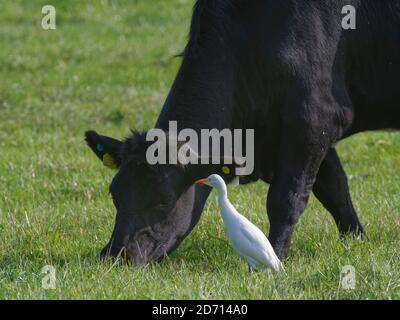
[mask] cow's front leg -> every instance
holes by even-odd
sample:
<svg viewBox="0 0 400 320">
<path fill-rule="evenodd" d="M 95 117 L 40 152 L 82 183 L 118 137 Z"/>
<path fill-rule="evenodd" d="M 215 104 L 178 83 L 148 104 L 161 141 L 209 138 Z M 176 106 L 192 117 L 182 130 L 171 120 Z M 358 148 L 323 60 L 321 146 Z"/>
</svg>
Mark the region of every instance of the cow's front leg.
<svg viewBox="0 0 400 320">
<path fill-rule="evenodd" d="M 300 216 L 304 211 L 320 165 L 332 144 L 340 133 L 333 116 L 326 110 L 318 106 L 320 99 L 311 97 L 302 101 L 297 95 L 293 100 L 291 107 L 284 117 L 279 154 L 268 194 L 267 205 L 267 210 L 270 223 L 269 239 L 278 256 L 282 258 L 287 255 L 288 249 L 295 226 Z"/>
<path fill-rule="evenodd" d="M 363 228 L 358 218 L 355 210 L 353 206 L 350 194 L 346 175 L 339 158 L 335 149 L 331 148 L 321 165 L 313 188 L 313 192 L 326 209 L 331 213 L 336 223 L 341 234 L 349 233 L 359 234 L 363 234 Z"/>
</svg>

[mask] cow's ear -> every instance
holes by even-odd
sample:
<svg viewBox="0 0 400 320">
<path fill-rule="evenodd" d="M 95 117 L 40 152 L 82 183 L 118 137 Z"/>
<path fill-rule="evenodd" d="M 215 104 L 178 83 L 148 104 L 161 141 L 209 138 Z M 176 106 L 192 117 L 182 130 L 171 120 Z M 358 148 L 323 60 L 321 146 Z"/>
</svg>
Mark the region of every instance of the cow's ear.
<svg viewBox="0 0 400 320">
<path fill-rule="evenodd" d="M 107 167 L 113 169 L 118 169 L 121 163 L 120 151 L 122 146 L 122 142 L 116 139 L 115 139 L 97 134 L 95 131 L 87 131 L 85 134 L 85 139 L 88 145 L 91 149 L 96 155 L 103 163 Z"/>
</svg>

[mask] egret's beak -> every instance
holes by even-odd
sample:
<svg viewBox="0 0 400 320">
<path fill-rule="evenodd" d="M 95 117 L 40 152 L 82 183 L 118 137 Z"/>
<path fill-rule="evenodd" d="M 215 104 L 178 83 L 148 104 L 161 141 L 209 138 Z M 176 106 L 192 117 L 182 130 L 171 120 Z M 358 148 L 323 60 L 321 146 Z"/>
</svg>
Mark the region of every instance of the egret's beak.
<svg viewBox="0 0 400 320">
<path fill-rule="evenodd" d="M 206 179 L 200 179 L 196 181 L 195 180 L 195 184 L 204 185 L 206 181 Z"/>
</svg>

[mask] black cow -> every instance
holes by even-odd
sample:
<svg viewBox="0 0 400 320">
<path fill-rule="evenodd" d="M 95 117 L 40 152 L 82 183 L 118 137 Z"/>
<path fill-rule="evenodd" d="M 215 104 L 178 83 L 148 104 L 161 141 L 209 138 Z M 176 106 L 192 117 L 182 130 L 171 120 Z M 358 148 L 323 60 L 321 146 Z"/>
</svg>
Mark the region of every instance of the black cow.
<svg viewBox="0 0 400 320">
<path fill-rule="evenodd" d="M 332 215 L 341 233 L 362 233 L 363 229 L 358 219 L 351 200 L 346 176 L 334 147 L 336 142 L 361 131 L 400 128 L 400 0 L 357 0 L 198 0 L 195 5 L 188 44 L 183 52 L 183 61 L 155 127 L 167 130 L 169 120 L 177 120 L 179 129 L 224 128 L 255 128 L 255 171 L 246 181 L 260 179 L 270 184 L 267 202 L 267 209 L 270 226 L 269 238 L 279 257 L 285 256 L 296 224 L 306 206 L 311 190 Z M 89 145 L 101 159 L 106 152 L 113 157 L 118 169 L 110 188 L 117 211 L 115 227 L 110 241 L 100 256 L 117 255 L 123 248 L 131 261 L 141 264 L 157 261 L 177 247 L 197 223 L 210 191 L 209 187 L 193 186 L 194 180 L 212 172 L 220 172 L 220 167 L 202 165 L 185 167 L 177 165 L 150 165 L 146 163 L 145 154 L 148 143 L 144 134 L 135 133 L 123 142 L 106 137 L 91 131 L 85 135 Z M 356 29 L 345 30 L 342 26 L 342 9 L 347 4 L 356 8 Z"/>
</svg>

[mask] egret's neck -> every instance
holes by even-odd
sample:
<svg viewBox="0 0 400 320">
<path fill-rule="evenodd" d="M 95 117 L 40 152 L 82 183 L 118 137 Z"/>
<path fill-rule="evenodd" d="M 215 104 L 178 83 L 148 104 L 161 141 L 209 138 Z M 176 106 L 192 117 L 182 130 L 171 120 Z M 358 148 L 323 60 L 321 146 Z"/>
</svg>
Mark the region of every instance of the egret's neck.
<svg viewBox="0 0 400 320">
<path fill-rule="evenodd" d="M 225 184 L 219 184 L 221 185 L 215 186 L 218 192 L 218 203 L 220 208 L 220 212 L 226 226 L 227 224 L 227 227 L 230 223 L 230 217 L 233 213 L 228 209 L 232 207 L 232 206 L 228 198 L 227 193 L 227 188 Z"/>
<path fill-rule="evenodd" d="M 228 201 L 227 194 L 227 188 L 225 184 L 220 183 L 214 187 L 217 189 L 218 195 L 218 199 L 219 203 L 223 202 L 224 201 Z"/>
</svg>

